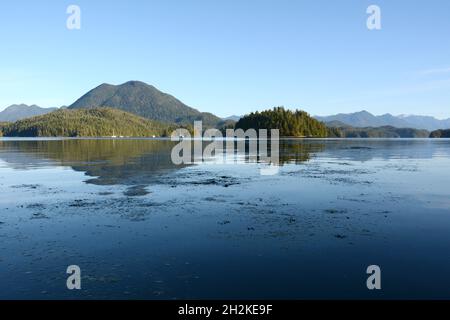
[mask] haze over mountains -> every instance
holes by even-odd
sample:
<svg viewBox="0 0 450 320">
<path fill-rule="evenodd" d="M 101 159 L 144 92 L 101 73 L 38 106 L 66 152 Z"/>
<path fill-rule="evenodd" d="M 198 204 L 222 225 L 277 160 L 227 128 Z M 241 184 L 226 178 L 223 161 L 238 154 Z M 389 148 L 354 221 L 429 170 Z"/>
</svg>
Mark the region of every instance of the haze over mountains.
<svg viewBox="0 0 450 320">
<path fill-rule="evenodd" d="M 377 127 L 389 126 L 399 128 L 407 128 L 422 129 L 431 131 L 441 129 L 445 129 L 450 128 L 450 119 L 440 120 L 430 116 L 404 115 L 398 116 L 394 116 L 390 114 L 387 114 L 376 116 L 366 111 L 346 114 L 340 114 L 329 116 L 315 116 L 315 118 L 331 125 L 335 127 L 341 124 L 358 128 Z"/>
<path fill-rule="evenodd" d="M 4 110 L 0 112 L 0 122 L 12 122 L 32 117 L 46 114 L 52 112 L 56 110 L 56 108 L 42 108 L 36 105 L 29 106 L 25 104 L 20 104 L 16 105 L 12 105 L 8 107 Z"/>
</svg>

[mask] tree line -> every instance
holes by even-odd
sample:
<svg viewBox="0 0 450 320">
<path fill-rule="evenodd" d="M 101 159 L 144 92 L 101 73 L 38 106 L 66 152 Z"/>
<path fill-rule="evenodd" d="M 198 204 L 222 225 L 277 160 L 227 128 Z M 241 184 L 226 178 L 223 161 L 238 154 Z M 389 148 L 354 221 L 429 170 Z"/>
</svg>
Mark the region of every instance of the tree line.
<svg viewBox="0 0 450 320">
<path fill-rule="evenodd" d="M 325 124 L 311 117 L 307 112 L 300 110 L 290 111 L 292 110 L 287 110 L 283 107 L 276 107 L 272 109 L 260 112 L 253 112 L 243 117 L 236 124 L 236 129 L 241 129 L 245 130 L 249 129 L 253 129 L 257 130 L 262 129 L 280 129 L 280 136 L 293 137 L 308 137 L 323 138 L 328 136 L 328 129 Z"/>
</svg>

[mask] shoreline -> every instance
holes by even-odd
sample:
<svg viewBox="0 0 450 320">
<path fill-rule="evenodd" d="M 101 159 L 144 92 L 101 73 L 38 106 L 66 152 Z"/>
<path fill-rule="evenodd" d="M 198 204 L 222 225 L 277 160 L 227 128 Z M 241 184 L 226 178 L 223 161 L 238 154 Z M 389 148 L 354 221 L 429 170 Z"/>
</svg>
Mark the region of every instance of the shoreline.
<svg viewBox="0 0 450 320">
<path fill-rule="evenodd" d="M 45 141 L 56 140 L 54 141 L 71 140 L 143 140 L 166 141 L 171 141 L 171 137 L 61 137 L 8 137 L 2 136 L 4 137 L 0 137 L 0 141 L 34 141 L 38 140 Z M 319 141 L 323 140 L 330 141 L 349 141 L 353 140 L 358 141 L 362 141 L 389 140 L 398 141 L 415 140 L 429 140 L 433 141 L 450 140 L 450 138 L 381 138 L 377 137 L 371 138 L 361 138 L 357 137 L 351 138 L 340 138 L 332 137 L 328 138 L 324 137 L 319 138 L 309 137 L 280 137 L 281 141 L 295 140 L 314 141 Z M 200 139 L 196 138 L 184 138 L 184 140 L 189 140 L 193 141 L 197 140 L 208 141 L 212 141 L 211 139 L 205 138 Z M 217 140 L 225 141 L 229 138 L 219 138 Z M 241 139 L 235 138 L 234 140 L 243 140 Z M 248 140 L 258 140 L 256 139 L 245 139 Z"/>
</svg>

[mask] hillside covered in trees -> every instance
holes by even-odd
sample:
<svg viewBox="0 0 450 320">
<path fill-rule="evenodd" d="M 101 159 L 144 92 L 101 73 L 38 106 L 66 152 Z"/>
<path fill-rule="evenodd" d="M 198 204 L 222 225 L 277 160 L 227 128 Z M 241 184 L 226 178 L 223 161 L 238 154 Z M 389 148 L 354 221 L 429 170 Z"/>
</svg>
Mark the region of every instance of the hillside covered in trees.
<svg viewBox="0 0 450 320">
<path fill-rule="evenodd" d="M 10 123 L 6 122 L 0 122 L 0 137 L 4 136 L 3 135 L 3 132 L 5 129 Z"/>
<path fill-rule="evenodd" d="M 429 133 L 427 130 L 423 130 L 408 128 L 398 128 L 390 126 L 376 127 L 360 128 L 350 127 L 352 126 L 336 127 L 330 126 L 328 129 L 328 137 L 333 138 L 429 138 Z"/>
<path fill-rule="evenodd" d="M 431 132 L 430 137 L 431 138 L 450 138 L 450 129 L 446 129 L 448 130 L 438 130 Z"/>
<path fill-rule="evenodd" d="M 284 107 L 277 107 L 273 109 L 260 112 L 255 112 L 245 116 L 236 123 L 236 128 L 246 130 L 252 128 L 256 130 L 263 129 L 280 129 L 280 136 L 289 137 L 309 137 L 322 138 L 328 136 L 328 129 L 323 123 L 313 118 L 306 112 L 299 110 L 293 111 L 284 109 Z"/>
<path fill-rule="evenodd" d="M 43 115 L 17 121 L 13 123 L 5 122 L 0 122 L 0 136 L 11 137 L 106 137 L 117 136 L 136 137 L 169 136 L 173 130 L 181 126 L 191 131 L 193 130 L 192 124 L 181 125 L 174 123 L 165 123 L 144 118 L 115 108 L 101 107 L 97 108 L 63 109 Z M 450 130 L 438 130 L 430 133 L 426 130 L 422 130 L 407 128 L 398 128 L 390 126 L 378 127 L 356 128 L 337 121 L 324 123 L 312 117 L 306 112 L 299 110 L 291 111 L 280 106 L 270 110 L 251 113 L 243 117 L 236 123 L 230 120 L 217 123 L 215 127 L 223 131 L 234 128 L 246 130 L 251 129 L 279 129 L 281 137 L 341 138 L 450 138 Z"/>
<path fill-rule="evenodd" d="M 143 137 L 162 136 L 170 135 L 174 127 L 170 125 L 146 119 L 120 110 L 108 108 L 92 108 L 94 109 L 64 110 L 60 110 L 44 115 L 18 121 L 14 123 L 8 123 L 0 124 L 0 135 L 7 137 L 103 137 L 120 136 Z"/>
<path fill-rule="evenodd" d="M 86 109 L 104 107 L 110 107 L 118 109 L 152 120 L 170 123 L 175 123 L 179 125 L 192 125 L 194 121 L 203 121 L 204 127 L 213 127 L 219 125 L 223 120 L 211 113 L 201 112 L 184 104 L 173 96 L 160 91 L 155 87 L 140 81 L 130 81 L 119 85 L 103 84 L 93 89 L 84 95 L 71 105 L 68 109 Z"/>
</svg>

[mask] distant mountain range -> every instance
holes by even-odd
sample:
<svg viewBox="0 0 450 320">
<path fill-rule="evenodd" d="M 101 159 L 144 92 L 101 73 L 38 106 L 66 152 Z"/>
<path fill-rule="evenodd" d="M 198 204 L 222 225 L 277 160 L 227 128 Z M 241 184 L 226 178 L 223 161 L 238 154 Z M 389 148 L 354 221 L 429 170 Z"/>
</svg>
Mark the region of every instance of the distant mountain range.
<svg viewBox="0 0 450 320">
<path fill-rule="evenodd" d="M 130 81 L 120 85 L 103 84 L 95 88 L 84 95 L 67 108 L 72 109 L 85 109 L 101 107 L 109 107 L 118 109 L 149 119 L 170 123 L 192 125 L 195 120 L 202 120 L 205 126 L 216 126 L 224 121 L 211 113 L 204 113 L 197 110 L 186 105 L 171 95 L 161 92 L 153 86 L 137 81 Z"/>
<path fill-rule="evenodd" d="M 227 121 L 235 121 L 235 122 L 239 121 L 242 117 L 242 116 L 233 115 L 228 117 L 222 119 L 222 120 Z"/>
<path fill-rule="evenodd" d="M 389 126 L 399 128 L 411 128 L 431 131 L 441 129 L 446 129 L 450 128 L 450 119 L 440 120 L 433 117 L 427 116 L 408 115 L 394 116 L 390 114 L 380 115 L 382 116 L 376 116 L 366 111 L 359 112 L 346 114 L 340 114 L 322 117 L 320 116 L 315 116 L 315 118 L 337 128 L 339 123 L 350 126 L 360 128 Z"/>
<path fill-rule="evenodd" d="M 46 114 L 52 112 L 56 110 L 56 108 L 42 108 L 38 106 L 34 105 L 28 106 L 30 105 L 20 104 L 18 105 L 12 105 L 8 107 L 4 110 L 0 112 L 0 122 L 13 122 L 24 119 Z"/>
</svg>

